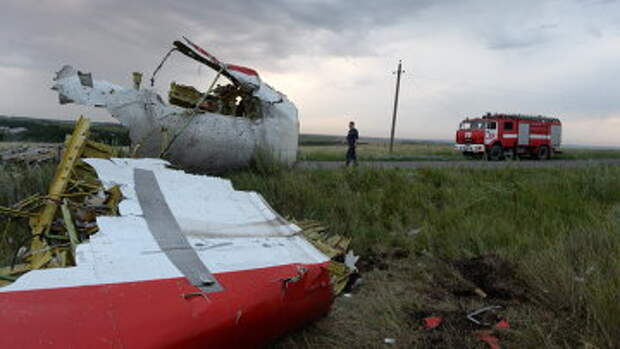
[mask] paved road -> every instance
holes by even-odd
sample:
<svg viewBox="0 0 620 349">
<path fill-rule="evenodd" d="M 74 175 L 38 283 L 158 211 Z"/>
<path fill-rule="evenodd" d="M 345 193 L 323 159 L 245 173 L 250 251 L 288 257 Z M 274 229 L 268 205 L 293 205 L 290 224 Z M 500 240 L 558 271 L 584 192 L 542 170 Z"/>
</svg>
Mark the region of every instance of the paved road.
<svg viewBox="0 0 620 349">
<path fill-rule="evenodd" d="M 499 161 L 495 162 L 480 160 L 444 161 L 371 161 L 359 162 L 359 166 L 377 168 L 404 168 L 408 169 L 423 168 L 504 168 L 508 167 L 515 168 L 552 168 L 556 167 L 565 168 L 586 167 L 599 164 L 620 165 L 620 159 L 593 159 L 589 160 L 562 160 L 540 161 L 525 160 L 523 161 Z M 332 169 L 344 167 L 344 161 L 340 162 L 334 161 L 299 161 L 295 166 L 300 168 L 321 169 Z"/>
</svg>

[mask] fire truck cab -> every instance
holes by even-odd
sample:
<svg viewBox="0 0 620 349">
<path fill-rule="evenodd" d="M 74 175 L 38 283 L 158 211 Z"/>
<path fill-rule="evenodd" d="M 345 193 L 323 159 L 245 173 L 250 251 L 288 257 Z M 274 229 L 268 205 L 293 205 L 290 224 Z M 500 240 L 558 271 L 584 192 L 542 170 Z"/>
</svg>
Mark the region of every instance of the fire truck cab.
<svg viewBox="0 0 620 349">
<path fill-rule="evenodd" d="M 543 160 L 550 159 L 554 153 L 560 152 L 561 138 L 561 123 L 559 119 L 540 116 L 533 116 L 502 114 L 487 114 L 477 118 L 468 118 L 462 121 L 456 135 L 455 149 L 467 156 L 485 156 L 488 160 L 497 161 L 505 158 L 528 157 Z"/>
</svg>

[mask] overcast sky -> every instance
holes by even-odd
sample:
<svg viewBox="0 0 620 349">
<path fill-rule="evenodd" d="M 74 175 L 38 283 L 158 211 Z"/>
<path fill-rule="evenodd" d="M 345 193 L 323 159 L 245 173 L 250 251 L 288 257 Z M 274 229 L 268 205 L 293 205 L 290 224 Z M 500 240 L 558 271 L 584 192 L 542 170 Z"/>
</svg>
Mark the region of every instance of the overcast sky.
<svg viewBox="0 0 620 349">
<path fill-rule="evenodd" d="M 388 136 L 393 102 L 396 64 L 402 58 L 405 71 L 402 81 L 397 138 L 452 139 L 459 120 L 489 111 L 539 114 L 560 117 L 564 123 L 564 142 L 576 144 L 620 145 L 620 2 L 611 0 L 513 1 L 350 0 L 208 1 L 161 1 L 3 0 L 0 21 L 0 114 L 68 119 L 83 113 L 100 120 L 111 120 L 106 113 L 86 108 L 58 106 L 56 93 L 49 90 L 53 73 L 68 63 L 83 71 L 91 71 L 95 77 L 130 87 L 130 72 L 141 71 L 149 76 L 173 41 L 184 34 L 224 61 L 255 68 L 266 82 L 287 95 L 298 106 L 303 133 L 343 134 L 350 119 L 356 120 L 361 134 L 371 136 Z M 165 96 L 171 80 L 205 86 L 213 75 L 207 68 L 181 56 L 175 56 L 164 69 L 156 87 Z"/>
</svg>

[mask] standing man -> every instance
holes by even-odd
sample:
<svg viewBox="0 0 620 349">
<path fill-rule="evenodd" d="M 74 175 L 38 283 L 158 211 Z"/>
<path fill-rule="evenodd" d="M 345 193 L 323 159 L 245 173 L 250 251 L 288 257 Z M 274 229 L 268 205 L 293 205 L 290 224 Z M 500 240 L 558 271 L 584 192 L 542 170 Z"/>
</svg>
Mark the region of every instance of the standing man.
<svg viewBox="0 0 620 349">
<path fill-rule="evenodd" d="M 356 144 L 358 140 L 359 136 L 358 130 L 355 128 L 355 124 L 352 120 L 349 124 L 349 129 L 347 137 L 348 149 L 346 155 L 346 166 L 349 166 L 352 162 L 356 167 L 357 165 L 356 148 Z"/>
</svg>

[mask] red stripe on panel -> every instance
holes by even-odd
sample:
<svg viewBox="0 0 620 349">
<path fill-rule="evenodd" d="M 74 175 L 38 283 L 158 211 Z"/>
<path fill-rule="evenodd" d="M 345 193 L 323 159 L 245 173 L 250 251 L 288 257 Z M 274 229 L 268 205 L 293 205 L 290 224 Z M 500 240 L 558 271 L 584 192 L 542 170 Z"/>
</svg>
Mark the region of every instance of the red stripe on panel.
<svg viewBox="0 0 620 349">
<path fill-rule="evenodd" d="M 0 348 L 251 348 L 263 346 L 284 333 L 326 314 L 333 300 L 331 285 L 326 263 L 310 265 L 290 265 L 243 271 L 215 274 L 225 291 L 203 294 L 184 278 L 52 289 L 0 293 L 0 325 L 4 334 L 0 338 Z"/>
<path fill-rule="evenodd" d="M 235 71 L 248 75 L 258 76 L 258 72 L 250 68 L 242 66 L 230 64 L 228 64 L 227 67 L 227 69 Z"/>
</svg>

